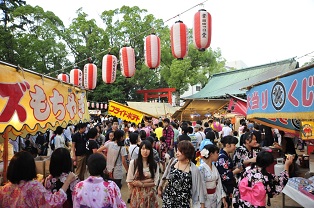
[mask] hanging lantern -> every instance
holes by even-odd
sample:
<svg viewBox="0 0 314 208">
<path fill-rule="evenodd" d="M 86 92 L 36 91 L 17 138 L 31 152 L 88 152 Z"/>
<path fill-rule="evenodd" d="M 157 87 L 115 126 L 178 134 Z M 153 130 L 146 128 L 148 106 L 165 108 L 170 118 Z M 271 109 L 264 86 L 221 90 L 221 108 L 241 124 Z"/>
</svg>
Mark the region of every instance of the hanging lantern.
<svg viewBox="0 0 314 208">
<path fill-rule="evenodd" d="M 103 109 L 104 106 L 103 103 L 100 103 L 100 109 Z"/>
<path fill-rule="evenodd" d="M 93 102 L 91 102 L 91 108 L 95 108 L 95 103 Z"/>
<path fill-rule="evenodd" d="M 116 56 L 109 54 L 108 54 L 104 56 L 102 62 L 102 77 L 103 81 L 107 84 L 110 84 L 114 82 L 116 78 L 117 63 L 117 59 Z"/>
<path fill-rule="evenodd" d="M 127 78 L 131 78 L 135 73 L 135 56 L 134 49 L 130 47 L 124 47 L 120 49 L 120 66 L 123 77 L 124 76 Z"/>
<path fill-rule="evenodd" d="M 88 109 L 90 106 L 90 102 L 88 100 L 87 105 Z"/>
<path fill-rule="evenodd" d="M 145 38 L 144 50 L 145 56 L 145 62 L 146 66 L 150 68 L 150 69 L 154 69 L 158 67 L 160 64 L 161 51 L 160 46 L 160 38 L 154 34 L 151 34 Z"/>
<path fill-rule="evenodd" d="M 89 63 L 84 65 L 84 86 L 85 88 L 90 90 L 95 89 L 97 81 L 97 68 L 95 64 Z"/>
<path fill-rule="evenodd" d="M 205 49 L 209 47 L 211 42 L 211 36 L 212 24 L 211 15 L 204 9 L 200 9 L 194 16 L 193 36 L 193 41 L 196 48 L 201 51 L 205 51 Z"/>
<path fill-rule="evenodd" d="M 96 108 L 99 109 L 99 103 L 97 101 L 96 106 Z"/>
<path fill-rule="evenodd" d="M 82 86 L 82 79 L 83 81 L 82 71 L 80 69 L 76 68 L 75 68 L 71 70 L 70 73 L 70 83 L 78 86 Z"/>
<path fill-rule="evenodd" d="M 107 109 L 108 106 L 106 102 L 104 105 L 104 109 Z"/>
<path fill-rule="evenodd" d="M 188 30 L 186 25 L 181 21 L 177 21 L 171 28 L 171 46 L 172 54 L 175 58 L 179 59 L 183 59 L 188 53 Z"/>
<path fill-rule="evenodd" d="M 67 74 L 61 73 L 63 74 L 59 74 L 57 78 L 62 81 L 65 82 L 69 83 L 69 76 Z"/>
</svg>

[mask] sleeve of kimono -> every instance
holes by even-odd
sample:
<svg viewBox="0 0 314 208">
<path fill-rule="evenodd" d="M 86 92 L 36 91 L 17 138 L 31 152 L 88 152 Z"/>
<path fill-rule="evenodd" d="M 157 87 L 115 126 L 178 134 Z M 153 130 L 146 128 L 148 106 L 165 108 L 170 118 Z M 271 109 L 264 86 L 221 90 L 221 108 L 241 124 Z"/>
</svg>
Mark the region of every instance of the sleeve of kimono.
<svg viewBox="0 0 314 208">
<path fill-rule="evenodd" d="M 32 183 L 33 188 L 32 189 L 32 193 L 33 197 L 30 197 L 29 200 L 32 200 L 32 204 L 37 205 L 37 207 L 55 207 L 62 206 L 65 201 L 67 200 L 67 196 L 63 189 L 58 189 L 60 190 L 52 194 L 51 191 L 47 190 L 42 184 L 36 181 L 33 185 Z"/>
<path fill-rule="evenodd" d="M 276 176 L 275 174 L 272 174 L 268 177 L 272 177 L 267 183 L 266 189 L 267 193 L 269 193 L 274 196 L 280 194 L 288 181 L 289 175 L 288 176 L 288 171 L 285 170 L 281 172 L 280 175 Z"/>
<path fill-rule="evenodd" d="M 196 194 L 193 198 L 193 194 L 192 193 L 192 198 L 193 204 L 198 203 L 198 202 L 201 203 L 205 203 L 205 195 L 204 191 L 201 191 L 205 188 L 203 188 L 205 184 L 203 182 L 201 178 L 201 175 L 199 170 L 195 165 L 195 172 L 196 176 L 195 174 L 197 188 L 196 189 L 196 193 L 193 193 Z M 192 181 L 192 185 L 193 187 L 193 183 Z M 192 190 L 194 189 L 192 186 Z M 193 175 L 192 178 L 194 177 Z"/>
<path fill-rule="evenodd" d="M 115 205 L 115 207 L 120 208 L 126 208 L 126 205 L 122 198 L 121 193 L 119 188 L 116 184 L 115 182 L 111 181 L 111 182 L 108 188 L 110 190 L 112 190 L 108 192 L 112 194 L 111 195 L 110 200 L 112 205 Z"/>
<path fill-rule="evenodd" d="M 204 195 L 204 200 L 206 200 L 207 196 L 206 184 L 205 173 L 206 170 L 205 169 L 202 164 L 201 166 L 199 166 L 200 173 L 201 179 L 201 181 L 203 185 L 201 191 L 203 191 Z"/>
<path fill-rule="evenodd" d="M 238 165 L 241 161 L 240 148 L 237 148 L 235 151 L 233 158 L 233 161 L 234 167 L 238 167 Z"/>
<path fill-rule="evenodd" d="M 218 200 L 220 200 L 225 197 L 226 197 L 226 193 L 224 191 L 222 186 L 222 182 L 220 176 L 219 177 L 216 191 L 219 191 L 221 193 L 219 194 L 221 197 L 222 198 Z"/>
<path fill-rule="evenodd" d="M 234 176 L 232 171 L 230 170 L 229 169 L 228 162 L 228 158 L 225 156 L 223 155 L 219 157 L 217 162 L 216 165 L 217 168 L 222 180 L 223 181 L 232 179 Z"/>
</svg>

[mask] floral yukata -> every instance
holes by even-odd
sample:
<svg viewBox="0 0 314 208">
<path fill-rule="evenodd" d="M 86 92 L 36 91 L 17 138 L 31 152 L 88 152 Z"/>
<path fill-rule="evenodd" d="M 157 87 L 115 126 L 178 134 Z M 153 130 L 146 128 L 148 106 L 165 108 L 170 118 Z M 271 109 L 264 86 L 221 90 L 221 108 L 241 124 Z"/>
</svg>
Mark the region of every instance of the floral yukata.
<svg viewBox="0 0 314 208">
<path fill-rule="evenodd" d="M 240 167 L 243 168 L 243 172 L 244 171 L 246 167 L 244 167 L 243 162 L 244 161 L 248 160 L 252 158 L 257 157 L 257 155 L 260 151 L 260 149 L 258 148 L 252 148 L 252 149 L 250 152 L 245 146 L 241 146 L 236 149 L 234 154 L 233 159 L 234 166 L 240 168 Z M 241 173 L 236 175 L 236 178 L 239 179 L 240 175 L 244 172 Z"/>
<path fill-rule="evenodd" d="M 0 207 L 4 207 L 6 208 L 10 207 L 19 208 L 27 208 L 25 207 L 34 208 L 43 208 L 58 207 L 62 207 L 63 203 L 66 201 L 67 197 L 66 193 L 61 189 L 53 194 L 48 190 L 39 182 L 35 180 L 30 181 L 22 181 L 18 184 L 13 184 L 9 182 L 9 183 L 4 186 L 0 188 Z"/>
<path fill-rule="evenodd" d="M 53 193 L 57 192 L 63 185 L 68 175 L 67 173 L 62 173 L 59 177 L 55 178 L 51 175 L 50 175 L 45 179 L 44 184 L 45 188 L 49 190 Z M 73 192 L 76 185 L 79 181 L 79 179 L 74 180 L 76 181 L 71 182 L 69 187 L 67 191 L 66 192 L 67 196 L 67 200 L 66 201 L 63 205 L 62 207 L 64 208 L 68 208 L 73 207 L 72 198 L 72 192 Z"/>
<path fill-rule="evenodd" d="M 258 167 L 250 168 L 252 167 L 247 167 L 247 168 L 243 175 L 240 179 L 241 181 L 245 176 L 249 182 L 251 188 L 253 186 L 258 182 L 262 182 L 266 190 L 265 203 L 266 205 L 266 197 L 267 195 L 271 197 L 277 194 L 278 195 L 282 191 L 288 180 L 289 175 L 287 171 L 285 170 L 281 172 L 279 176 L 277 176 L 274 174 L 267 173 L 266 171 L 262 171 L 262 169 Z M 235 187 L 233 202 L 234 207 L 243 208 L 264 208 L 267 206 L 257 206 L 251 205 L 251 203 L 242 199 L 241 200 L 239 189 Z M 265 173 L 267 174 L 262 174 Z"/>
<path fill-rule="evenodd" d="M 76 208 L 125 208 L 126 206 L 125 202 L 122 200 L 120 190 L 116 183 L 112 181 L 106 181 L 101 177 L 90 176 L 83 181 L 77 184 L 73 193 L 73 207 Z"/>
<path fill-rule="evenodd" d="M 218 171 L 214 164 L 211 169 L 206 163 L 204 163 L 199 166 L 199 168 L 202 180 L 202 182 L 206 185 L 204 186 L 205 200 L 205 207 L 208 208 L 214 208 L 221 207 L 221 199 L 226 196 L 225 192 L 223 190 L 220 176 Z M 216 189 L 215 193 L 211 194 L 207 194 L 207 189 Z"/>
</svg>

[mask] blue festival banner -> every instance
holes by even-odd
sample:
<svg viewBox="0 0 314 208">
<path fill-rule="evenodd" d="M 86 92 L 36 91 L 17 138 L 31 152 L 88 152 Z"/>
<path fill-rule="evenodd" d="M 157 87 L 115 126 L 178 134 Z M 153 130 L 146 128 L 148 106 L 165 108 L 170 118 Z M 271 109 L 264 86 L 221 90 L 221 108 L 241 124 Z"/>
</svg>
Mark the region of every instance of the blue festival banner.
<svg viewBox="0 0 314 208">
<path fill-rule="evenodd" d="M 256 86 L 250 89 L 247 93 L 247 118 L 276 118 L 299 119 L 305 120 L 306 119 L 314 119 L 314 68 L 310 68 L 310 69 L 303 71 L 284 77 L 278 79 L 261 85 Z"/>
</svg>

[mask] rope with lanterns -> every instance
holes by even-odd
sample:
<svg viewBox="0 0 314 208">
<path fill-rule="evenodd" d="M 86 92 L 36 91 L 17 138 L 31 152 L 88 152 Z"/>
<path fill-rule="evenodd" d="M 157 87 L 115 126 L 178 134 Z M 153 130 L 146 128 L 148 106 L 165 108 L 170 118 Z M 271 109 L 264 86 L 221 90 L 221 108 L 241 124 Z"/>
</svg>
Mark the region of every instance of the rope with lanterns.
<svg viewBox="0 0 314 208">
<path fill-rule="evenodd" d="M 200 9 L 194 16 L 193 33 L 193 42 L 195 47 L 200 51 L 205 51 L 210 46 L 211 40 L 212 22 L 210 13 L 204 9 Z M 64 73 L 58 74 L 58 79 L 64 82 L 67 82 L 79 86 L 84 86 L 86 90 L 91 90 L 95 89 L 97 80 L 97 69 L 96 65 L 92 63 L 89 57 L 89 63 L 85 64 L 83 71 L 76 67 L 70 71 L 70 76 Z M 173 57 L 179 60 L 181 60 L 188 55 L 188 27 L 181 21 L 176 21 L 174 25 L 170 29 L 171 49 Z M 153 69 L 157 68 L 160 64 L 161 54 L 160 38 L 155 34 L 153 33 L 144 38 L 144 50 L 145 64 L 148 68 Z M 136 69 L 135 64 L 135 53 L 133 47 L 126 46 L 121 48 L 119 52 L 120 60 L 120 68 L 123 76 L 127 78 L 133 77 Z M 107 84 L 115 83 L 118 61 L 117 57 L 111 54 L 109 48 L 109 53 L 103 56 L 102 63 L 102 80 Z M 182 14 L 199 5 L 203 5 L 207 0 L 181 13 Z M 166 22 L 178 16 L 178 15 L 166 21 Z"/>
</svg>

